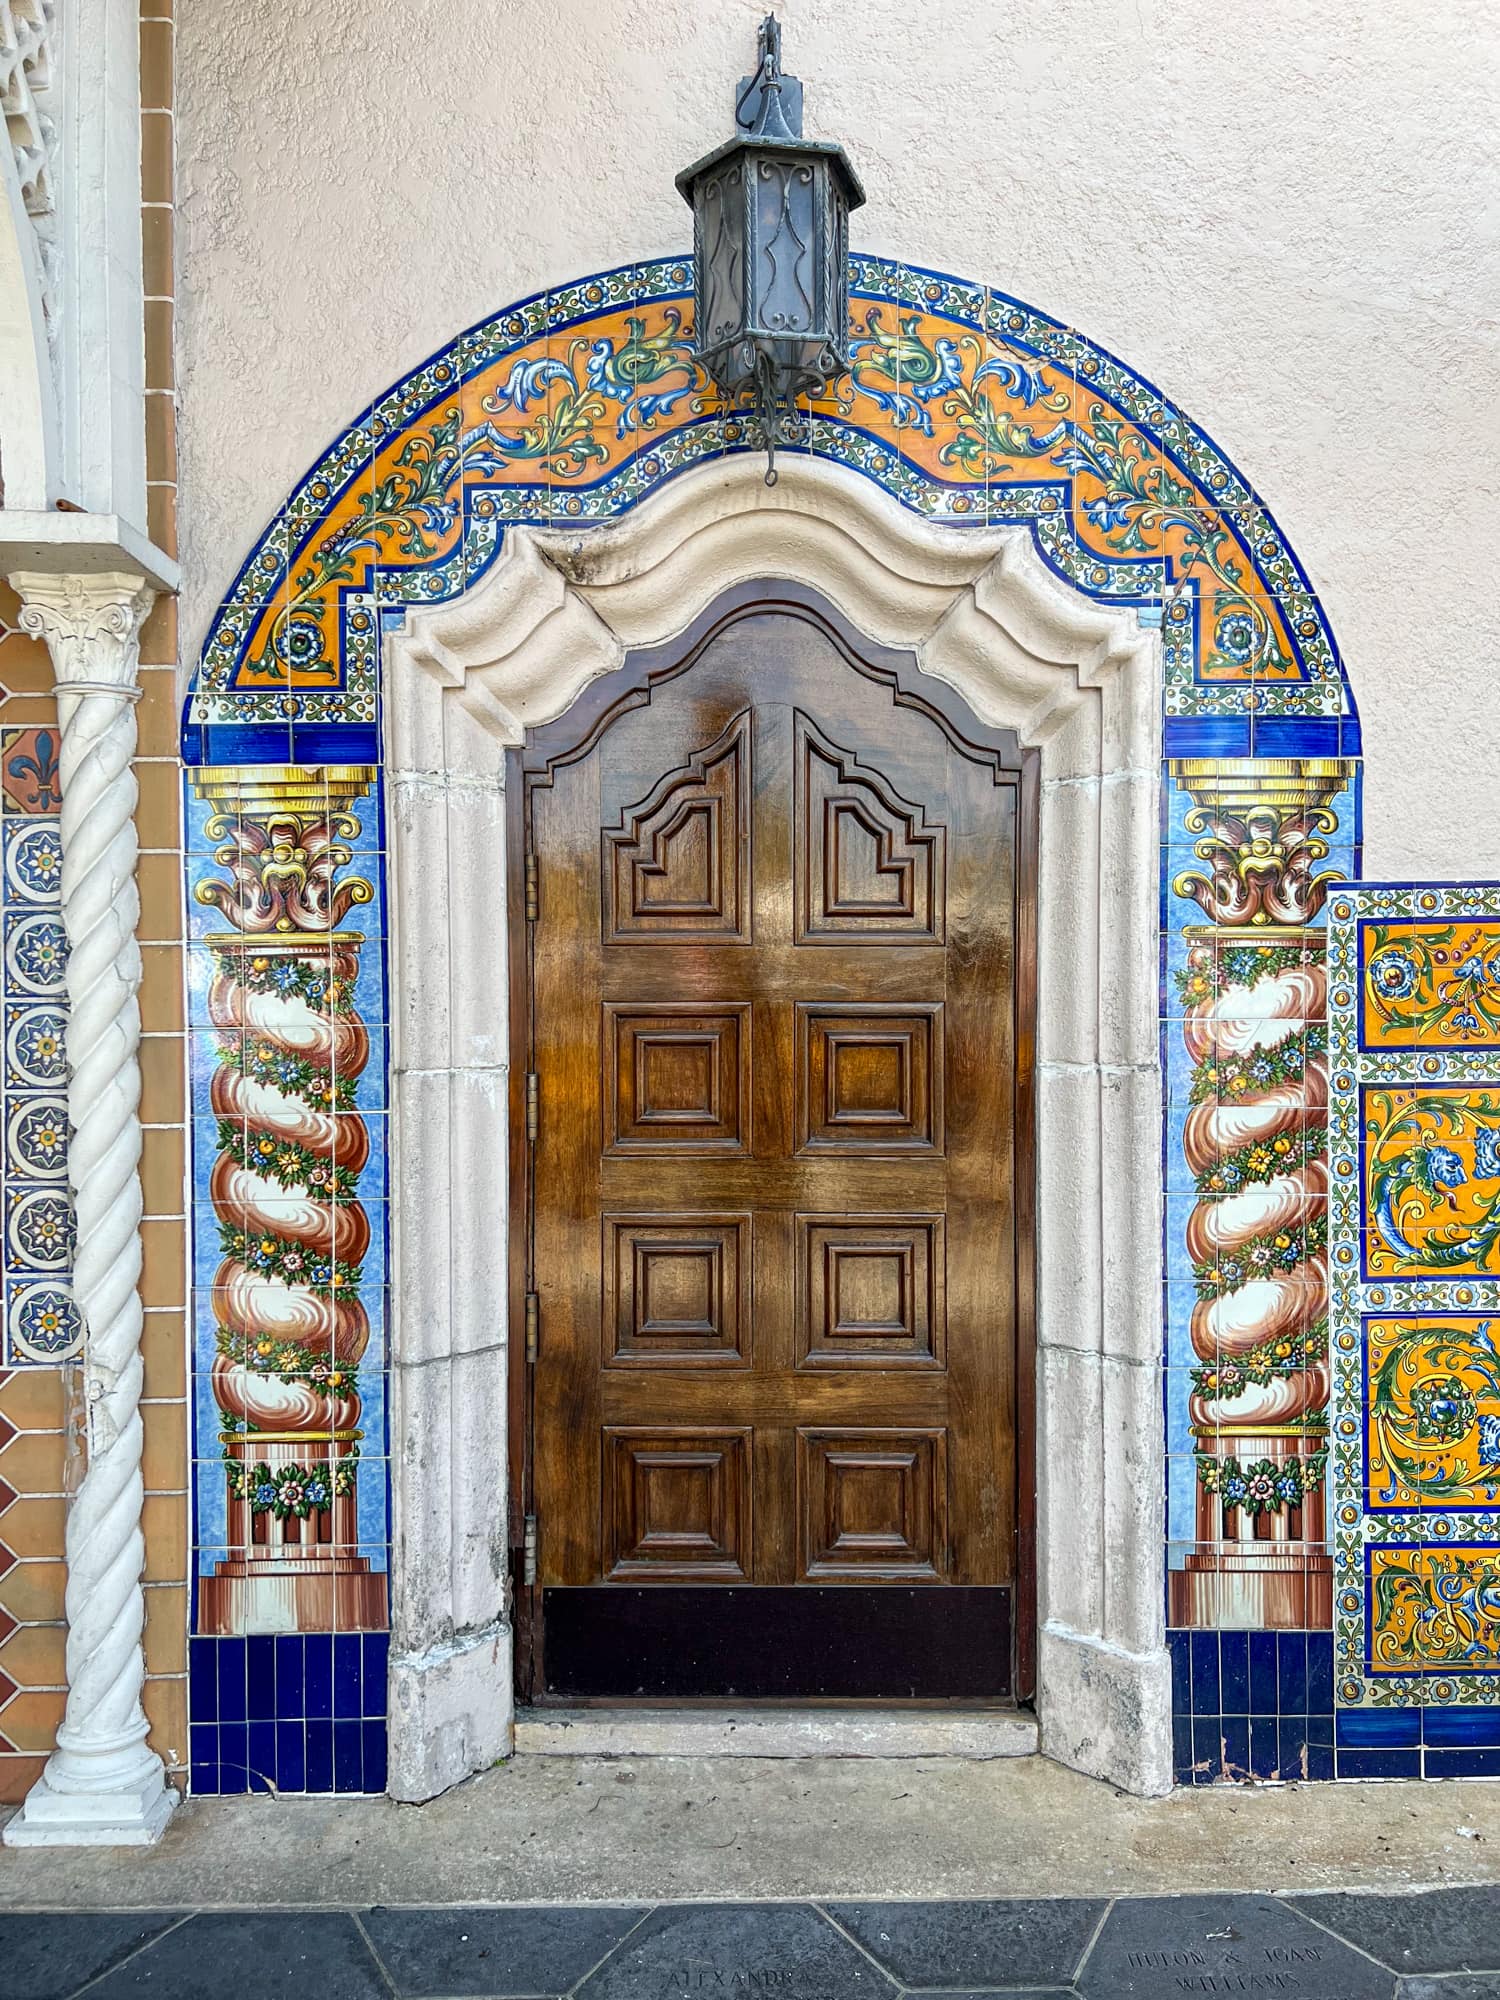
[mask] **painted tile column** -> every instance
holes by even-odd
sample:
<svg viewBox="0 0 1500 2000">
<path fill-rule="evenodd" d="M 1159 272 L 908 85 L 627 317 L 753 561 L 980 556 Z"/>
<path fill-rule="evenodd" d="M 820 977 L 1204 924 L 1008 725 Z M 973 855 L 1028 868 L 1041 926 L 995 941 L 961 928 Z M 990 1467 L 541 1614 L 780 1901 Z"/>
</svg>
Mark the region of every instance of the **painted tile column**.
<svg viewBox="0 0 1500 2000">
<path fill-rule="evenodd" d="M 1196 1470 L 1196 1545 L 1170 1580 L 1170 1622 L 1176 1626 L 1274 1629 L 1326 1626 L 1331 1620 L 1331 1573 L 1324 1514 L 1329 1385 L 1327 1352 L 1326 983 L 1322 933 L 1309 929 L 1338 874 L 1320 869 L 1337 822 L 1328 805 L 1350 783 L 1351 765 L 1339 759 L 1175 760 L 1168 769 L 1196 803 L 1186 818 L 1202 868 L 1185 868 L 1170 882 L 1174 894 L 1195 900 L 1211 923 L 1187 928 L 1182 1031 L 1192 1069 L 1182 1145 L 1199 1196 L 1187 1220 L 1186 1239 L 1197 1291 L 1188 1329 L 1193 1357 L 1189 1411 Z"/>
<path fill-rule="evenodd" d="M 202 879 L 194 893 L 233 927 L 203 940 L 214 957 L 207 1012 L 221 1039 L 210 1094 L 219 1134 L 208 1187 L 224 1253 L 211 1288 L 216 1351 L 210 1371 L 227 1487 L 226 1552 L 199 1584 L 197 1629 L 203 1634 L 384 1629 L 386 1581 L 359 1552 L 356 1498 L 362 1408 L 358 1372 L 371 1332 L 358 1289 L 371 1226 L 355 1190 L 369 1155 L 369 1131 L 354 1107 L 354 1091 L 370 1057 L 370 1041 L 352 997 L 363 937 L 338 927 L 351 909 L 373 899 L 373 886 L 358 877 L 335 879 L 352 857 L 345 840 L 359 830 L 348 809 L 371 787 L 373 770 L 356 767 L 307 773 L 291 770 L 198 773 L 194 786 L 215 808 L 206 828 L 229 879 Z"/>
</svg>

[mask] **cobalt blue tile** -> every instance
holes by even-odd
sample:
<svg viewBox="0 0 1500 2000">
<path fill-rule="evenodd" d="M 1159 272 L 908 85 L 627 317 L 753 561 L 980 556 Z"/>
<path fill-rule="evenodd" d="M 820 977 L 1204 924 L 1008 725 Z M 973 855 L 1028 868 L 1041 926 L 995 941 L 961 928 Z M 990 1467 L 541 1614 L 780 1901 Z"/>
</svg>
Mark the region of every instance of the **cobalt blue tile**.
<svg viewBox="0 0 1500 2000">
<path fill-rule="evenodd" d="M 1195 1716 L 1217 1716 L 1221 1711 L 1220 1693 L 1219 1634 L 1213 1631 L 1205 1632 L 1194 1631 L 1192 1635 L 1191 1673 L 1192 1683 L 1192 1708 Z"/>
<path fill-rule="evenodd" d="M 1263 1716 L 1276 1715 L 1279 1706 L 1276 1634 L 1271 1632 L 1251 1632 L 1248 1636 L 1250 1686 L 1250 1709 L 1252 1714 Z"/>
<path fill-rule="evenodd" d="M 252 1721 L 272 1721 L 276 1714 L 275 1660 L 276 1640 L 272 1635 L 252 1635 L 246 1639 L 247 1718 Z"/>
<path fill-rule="evenodd" d="M 1330 1746 L 1308 1744 L 1306 1751 L 1305 1775 L 1308 1780 L 1317 1782 L 1332 1781 L 1335 1776 L 1334 1752 Z"/>
<path fill-rule="evenodd" d="M 281 1635 L 277 1641 L 276 1666 L 277 1718 L 284 1721 L 301 1721 L 305 1714 L 304 1673 L 304 1635 Z"/>
<path fill-rule="evenodd" d="M 361 1636 L 357 1634 L 338 1634 L 333 1639 L 334 1715 L 338 1718 L 359 1719 L 362 1714 L 361 1669 Z"/>
<path fill-rule="evenodd" d="M 329 1719 L 333 1713 L 333 1659 L 332 1634 L 308 1634 L 305 1638 L 304 1661 L 305 1712 L 308 1718 Z"/>
<path fill-rule="evenodd" d="M 382 755 L 378 731 L 370 725 L 294 722 L 291 729 L 291 751 L 288 757 L 285 731 L 281 732 L 281 747 L 273 758 L 253 761 L 290 762 L 303 765 L 378 763 Z"/>
<path fill-rule="evenodd" d="M 371 1793 L 384 1792 L 387 1784 L 387 1763 L 388 1755 L 386 1722 L 382 1721 L 366 1722 L 362 1725 L 363 1745 L 363 1774 L 365 1791 Z"/>
<path fill-rule="evenodd" d="M 282 1792 L 299 1792 L 305 1789 L 306 1777 L 306 1763 L 304 1727 L 301 1722 L 280 1721 L 276 1725 L 276 1754 L 277 1782 Z"/>
<path fill-rule="evenodd" d="M 1421 1750 L 1359 1749 L 1341 1749 L 1336 1752 L 1337 1775 L 1342 1779 L 1387 1779 L 1421 1777 Z"/>
<path fill-rule="evenodd" d="M 218 1717 L 217 1665 L 212 1648 L 214 1643 L 195 1640 L 191 1643 L 189 1662 L 189 1723 L 215 1723 Z"/>
<path fill-rule="evenodd" d="M 192 1791 L 213 1793 L 218 1791 L 218 1733 L 216 1725 L 189 1723 L 189 1738 L 190 1787 Z"/>
<path fill-rule="evenodd" d="M 1301 1632 L 1278 1633 L 1278 1711 L 1282 1716 L 1303 1715 L 1307 1710 L 1307 1674 L 1306 1635 Z"/>
<path fill-rule="evenodd" d="M 1174 1715 L 1191 1715 L 1191 1633 L 1183 1630 L 1175 1630 L 1168 1633 L 1172 1683 L 1172 1700 Z"/>
<path fill-rule="evenodd" d="M 220 1791 L 226 1793 L 243 1793 L 249 1789 L 248 1726 L 242 1723 L 220 1724 Z"/>
<path fill-rule="evenodd" d="M 1221 1704 L 1224 1715 L 1247 1715 L 1250 1709 L 1248 1634 L 1241 1632 L 1226 1632 L 1220 1633 Z"/>
<path fill-rule="evenodd" d="M 247 1765 L 251 1791 L 268 1791 L 280 1785 L 277 1754 L 276 1725 L 273 1720 L 251 1721 L 247 1729 Z"/>
<path fill-rule="evenodd" d="M 1319 1712 L 1331 1710 L 1333 1706 L 1333 1642 L 1331 1632 L 1310 1632 L 1306 1635 L 1308 1686 L 1308 1704 L 1310 1711 Z"/>
<path fill-rule="evenodd" d="M 1192 1724 L 1194 1764 L 1214 1776 L 1221 1770 L 1223 1756 L 1222 1731 L 1222 1719 L 1216 1715 L 1206 1716 L 1194 1716 Z"/>
<path fill-rule="evenodd" d="M 1179 1712 L 1173 1718 L 1173 1758 L 1175 1779 L 1179 1783 L 1189 1783 L 1193 1756 L 1192 1720 L 1189 1716 Z"/>
<path fill-rule="evenodd" d="M 1349 714 L 1342 719 L 1340 755 L 1346 758 L 1362 756 L 1361 724 L 1357 715 Z"/>
<path fill-rule="evenodd" d="M 1442 1749 L 1427 1748 L 1424 1759 L 1424 1775 L 1429 1778 L 1491 1778 L 1500 1776 L 1500 1748 L 1464 1748 Z"/>
<path fill-rule="evenodd" d="M 1335 1717 L 1331 1714 L 1311 1714 L 1305 1719 L 1309 1742 L 1321 1748 L 1333 1749 L 1335 1742 Z"/>
<path fill-rule="evenodd" d="M 1275 717 L 1255 717 L 1253 728 L 1253 754 L 1257 757 L 1336 757 L 1340 754 L 1341 718 Z"/>
<path fill-rule="evenodd" d="M 341 1793 L 357 1793 L 363 1790 L 361 1723 L 355 1721 L 336 1720 L 333 1724 L 333 1742 L 334 1790 Z"/>
<path fill-rule="evenodd" d="M 237 1639 L 219 1639 L 214 1642 L 217 1656 L 218 1715 L 221 1723 L 242 1723 L 246 1718 L 247 1691 L 244 1641 Z"/>
<path fill-rule="evenodd" d="M 1302 1772 L 1308 1748 L 1305 1722 L 1303 1718 L 1282 1716 L 1278 1722 L 1277 1767 L 1282 1778 L 1296 1778 Z"/>
<path fill-rule="evenodd" d="M 387 1712 L 387 1686 L 389 1635 L 385 1633 L 367 1633 L 363 1637 L 362 1683 L 363 1687 L 364 1713 L 367 1718 L 384 1718 Z"/>
<path fill-rule="evenodd" d="M 1227 1715 L 1222 1718 L 1223 1758 L 1230 1772 L 1238 1777 L 1250 1769 L 1249 1721 L 1245 1715 Z"/>
<path fill-rule="evenodd" d="M 308 1792 L 329 1792 L 333 1790 L 334 1774 L 333 1747 L 333 1729 L 330 1721 L 308 1721 L 306 1728 L 306 1788 Z"/>
<path fill-rule="evenodd" d="M 1379 1709 L 1375 1710 L 1344 1710 L 1336 1718 L 1338 1749 L 1385 1748 L 1391 1749 L 1416 1747 L 1420 1742 L 1422 1710 L 1418 1709 Z"/>
<path fill-rule="evenodd" d="M 1249 718 L 1214 717 L 1210 718 L 1167 718 L 1164 724 L 1163 757 L 1248 757 L 1251 753 L 1251 734 Z"/>
<path fill-rule="evenodd" d="M 1423 1710 L 1423 1739 L 1429 1747 L 1447 1748 L 1468 1747 L 1500 1748 L 1500 1709 L 1490 1706 L 1468 1708 L 1435 1706 Z"/>
<path fill-rule="evenodd" d="M 1279 1767 L 1279 1719 L 1273 1715 L 1252 1715 L 1249 1720 L 1250 1740 L 1250 1767 L 1256 1778 L 1267 1779 L 1277 1774 Z"/>
</svg>

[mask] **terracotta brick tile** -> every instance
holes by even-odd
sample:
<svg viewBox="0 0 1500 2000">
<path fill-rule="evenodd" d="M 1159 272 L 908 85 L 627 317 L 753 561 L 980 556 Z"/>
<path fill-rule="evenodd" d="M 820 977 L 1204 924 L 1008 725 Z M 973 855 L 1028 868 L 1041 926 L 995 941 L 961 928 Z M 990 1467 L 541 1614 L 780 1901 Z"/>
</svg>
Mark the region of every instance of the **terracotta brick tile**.
<svg viewBox="0 0 1500 2000">
<path fill-rule="evenodd" d="M 143 1135 L 141 1171 L 146 1216 L 173 1216 L 185 1213 L 185 1136 L 179 1128 L 148 1128 Z"/>
<path fill-rule="evenodd" d="M 141 191 L 143 203 L 170 203 L 173 197 L 173 121 L 168 111 L 146 110 L 141 114 Z"/>
<path fill-rule="evenodd" d="M 64 1654 L 66 1630 L 60 1625 L 27 1625 L 19 1628 L 0 1648 L 0 1670 L 20 1687 L 26 1689 L 43 1689 L 64 1687 L 66 1679 Z"/>
<path fill-rule="evenodd" d="M 146 1611 L 144 1649 L 148 1675 L 171 1675 L 184 1673 L 186 1666 L 187 1593 L 184 1585 L 152 1586 L 144 1592 Z"/>
<path fill-rule="evenodd" d="M 22 1801 L 43 1770 L 46 1760 L 45 1756 L 0 1754 L 0 1804 L 13 1804 Z"/>
<path fill-rule="evenodd" d="M 0 1729 L 16 1750 L 48 1753 L 54 1746 L 57 1728 L 62 1719 L 65 1707 L 65 1693 L 61 1689 L 50 1691 L 35 1690 L 19 1694 L 0 1711 Z"/>
<path fill-rule="evenodd" d="M 65 1527 L 65 1503 L 61 1497 L 22 1497 L 14 1502 L 0 1517 L 0 1539 L 18 1558 L 39 1557 L 56 1557 L 63 1552 Z"/>
<path fill-rule="evenodd" d="M 157 597 L 143 624 L 140 639 L 140 658 L 143 667 L 175 665 L 178 647 L 178 606 L 175 597 L 162 595 Z"/>
<path fill-rule="evenodd" d="M 140 1052 L 142 1079 L 141 1113 L 144 1121 L 151 1124 L 180 1124 L 184 1116 L 184 1041 L 181 1036 L 148 1034 L 142 1040 Z M 161 1303 L 175 1303 L 175 1300 L 165 1300 Z"/>
<path fill-rule="evenodd" d="M 178 1403 L 164 1403 L 151 1405 L 144 1418 L 143 1473 L 146 1491 L 150 1493 L 171 1493 L 183 1491 L 187 1485 L 188 1461 L 186 1430 L 186 1405 Z"/>
<path fill-rule="evenodd" d="M 146 395 L 146 440 L 148 480 L 175 484 L 177 477 L 175 406 L 172 393 L 165 391 L 152 391 Z"/>
<path fill-rule="evenodd" d="M 140 33 L 140 74 L 141 104 L 143 109 L 171 109 L 173 101 L 173 68 L 172 27 L 170 23 L 143 18 Z"/>
<path fill-rule="evenodd" d="M 18 1562 L 0 1580 L 0 1606 L 20 1622 L 54 1622 L 63 1619 L 66 1581 L 66 1566 L 61 1560 Z"/>
<path fill-rule="evenodd" d="M 180 1219 L 146 1221 L 142 1227 L 143 1267 L 140 1291 L 146 1307 L 179 1307 L 184 1301 L 186 1281 L 186 1224 Z"/>
<path fill-rule="evenodd" d="M 0 1386 L 0 1410 L 17 1429 L 35 1431 L 60 1430 L 65 1422 L 66 1406 L 62 1374 L 59 1370 L 30 1367 L 16 1370 Z"/>
<path fill-rule="evenodd" d="M 62 1432 L 19 1433 L 0 1454 L 0 1478 L 19 1493 L 30 1495 L 58 1494 L 64 1491 L 64 1438 Z"/>
<path fill-rule="evenodd" d="M 178 847 L 180 838 L 180 777 L 178 768 L 173 761 L 141 761 L 136 771 L 139 794 L 136 824 L 141 847 L 148 849 L 173 849 Z"/>
<path fill-rule="evenodd" d="M 140 679 L 145 694 L 137 709 L 139 755 L 144 758 L 174 756 L 178 750 L 180 715 L 175 686 L 175 666 L 142 668 Z"/>
<path fill-rule="evenodd" d="M 168 300 L 147 302 L 144 310 L 145 322 L 146 390 L 170 390 L 174 387 L 173 306 Z"/>
<path fill-rule="evenodd" d="M 147 1033 L 180 1033 L 185 1027 L 185 1003 L 182 990 L 183 976 L 183 959 L 180 945 L 175 943 L 144 943 L 142 951 L 143 976 L 140 991 L 140 1004 L 143 1030 Z"/>
<path fill-rule="evenodd" d="M 182 862 L 179 851 L 142 854 L 138 866 L 138 884 L 143 907 L 159 908 L 175 900 L 180 894 Z"/>
<path fill-rule="evenodd" d="M 187 1682 L 183 1679 L 149 1678 L 143 1692 L 143 1703 L 151 1728 L 149 1742 L 170 1768 L 182 1768 L 186 1764 L 188 1744 L 187 1725 Z"/>
<path fill-rule="evenodd" d="M 175 487 L 171 485 L 151 484 L 147 490 L 147 524 L 151 540 L 168 555 L 175 558 L 177 554 L 177 541 L 175 507 Z"/>
<path fill-rule="evenodd" d="M 145 293 L 148 298 L 171 298 L 175 290 L 173 254 L 173 212 L 168 206 L 143 208 L 142 216 L 143 277 Z"/>
<path fill-rule="evenodd" d="M 146 1312 L 142 1340 L 144 1367 L 144 1398 L 152 1400 L 181 1400 L 186 1394 L 186 1372 L 185 1315 L 180 1312 L 163 1310 Z"/>
<path fill-rule="evenodd" d="M 0 637 L 0 688 L 12 696 L 28 694 L 42 696 L 50 694 L 54 684 L 50 655 L 44 641 L 23 632 L 12 630 Z M 7 724 L 14 719 L 7 713 Z"/>
<path fill-rule="evenodd" d="M 141 1512 L 146 1548 L 144 1576 L 148 1582 L 184 1583 L 187 1574 L 186 1549 L 187 1500 L 182 1494 L 147 1495 Z"/>
</svg>

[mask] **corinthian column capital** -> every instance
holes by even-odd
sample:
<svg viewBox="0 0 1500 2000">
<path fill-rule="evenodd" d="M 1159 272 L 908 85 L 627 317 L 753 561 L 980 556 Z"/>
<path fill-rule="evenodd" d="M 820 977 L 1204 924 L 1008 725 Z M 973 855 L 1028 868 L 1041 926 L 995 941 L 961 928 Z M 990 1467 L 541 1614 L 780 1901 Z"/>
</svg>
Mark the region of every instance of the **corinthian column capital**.
<svg viewBox="0 0 1500 2000">
<path fill-rule="evenodd" d="M 141 626 L 156 594 L 152 586 L 136 574 L 125 572 L 94 573 L 19 571 L 8 579 L 21 600 L 20 628 L 47 643 L 59 692 L 113 694 L 126 699 L 138 699 L 139 639 Z"/>
</svg>

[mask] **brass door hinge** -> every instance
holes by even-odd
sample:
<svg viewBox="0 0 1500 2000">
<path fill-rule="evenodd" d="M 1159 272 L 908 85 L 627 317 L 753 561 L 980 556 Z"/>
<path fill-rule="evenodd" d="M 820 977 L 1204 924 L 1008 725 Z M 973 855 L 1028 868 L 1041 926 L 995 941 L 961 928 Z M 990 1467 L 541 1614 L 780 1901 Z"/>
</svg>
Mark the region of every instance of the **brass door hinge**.
<svg viewBox="0 0 1500 2000">
<path fill-rule="evenodd" d="M 527 1292 L 525 1299 L 525 1355 L 527 1363 L 535 1363 L 538 1357 L 539 1347 L 539 1300 L 536 1292 Z"/>
<path fill-rule="evenodd" d="M 539 1136 L 539 1077 L 537 1072 L 529 1072 L 526 1077 L 526 1128 L 528 1140 L 534 1143 Z"/>
<path fill-rule="evenodd" d="M 538 921 L 539 907 L 537 859 L 534 852 L 528 852 L 525 857 L 525 912 L 526 922 L 534 924 Z"/>
<path fill-rule="evenodd" d="M 524 1521 L 523 1564 L 523 1583 L 529 1586 L 536 1584 L 538 1561 L 538 1530 L 536 1517 L 528 1514 Z"/>
</svg>

